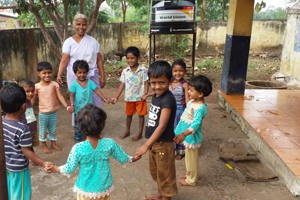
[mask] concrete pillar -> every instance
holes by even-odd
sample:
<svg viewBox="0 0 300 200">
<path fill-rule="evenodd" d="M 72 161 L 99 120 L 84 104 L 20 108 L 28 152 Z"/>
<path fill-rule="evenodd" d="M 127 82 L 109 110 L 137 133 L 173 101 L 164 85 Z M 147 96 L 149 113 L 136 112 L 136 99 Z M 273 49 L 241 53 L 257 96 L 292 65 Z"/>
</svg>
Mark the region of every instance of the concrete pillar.
<svg viewBox="0 0 300 200">
<path fill-rule="evenodd" d="M 228 19 L 227 31 L 226 38 L 224 59 L 222 76 L 221 87 L 222 92 L 226 94 L 244 94 L 248 60 L 249 54 L 250 42 L 252 26 L 253 18 L 254 4 L 254 0 L 230 0 L 229 14 Z"/>
</svg>

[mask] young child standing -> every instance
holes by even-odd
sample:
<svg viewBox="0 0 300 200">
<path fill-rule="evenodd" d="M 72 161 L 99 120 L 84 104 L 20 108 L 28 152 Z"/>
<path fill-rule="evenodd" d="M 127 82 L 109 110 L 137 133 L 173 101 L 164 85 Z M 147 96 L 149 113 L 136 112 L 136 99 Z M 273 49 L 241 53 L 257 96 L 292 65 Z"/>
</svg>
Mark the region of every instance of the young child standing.
<svg viewBox="0 0 300 200">
<path fill-rule="evenodd" d="M 31 183 L 29 167 L 29 163 L 28 159 L 32 160 L 35 163 L 44 167 L 46 167 L 47 163 L 36 155 L 31 149 L 32 145 L 31 135 L 30 130 L 28 126 L 20 122 L 20 116 L 23 115 L 26 109 L 26 96 L 25 92 L 23 88 L 15 84 L 11 84 L 4 87 L 1 91 L 1 106 L 6 115 L 2 118 L 3 132 L 5 152 L 6 170 L 7 181 L 8 191 L 9 200 L 20 200 L 18 199 L 31 200 Z"/>
<path fill-rule="evenodd" d="M 158 186 L 158 192 L 159 193 L 147 196 L 143 199 L 149 200 L 156 199 L 169 200 L 178 193 L 176 182 L 175 159 L 173 139 L 174 137 L 174 120 L 176 112 L 176 101 L 169 88 L 172 76 L 172 70 L 169 64 L 164 61 L 157 61 L 152 63 L 148 70 L 148 74 L 150 82 L 151 88 L 154 92 L 149 111 L 148 121 L 146 125 L 146 130 L 145 137 L 149 140 L 136 151 L 135 156 L 141 156 L 149 150 L 149 159 L 150 173 L 154 181 L 156 181 Z"/>
<path fill-rule="evenodd" d="M 132 120 L 133 115 L 137 112 L 139 119 L 139 131 L 137 135 L 130 140 L 137 141 L 141 139 L 144 125 L 144 116 L 147 115 L 147 106 L 146 99 L 148 92 L 148 86 L 149 88 L 148 82 L 147 69 L 143 66 L 139 65 L 138 61 L 140 57 L 140 50 L 136 47 L 128 47 L 125 53 L 126 59 L 129 66 L 122 71 L 122 74 L 120 79 L 121 83 L 115 97 L 110 99 L 110 102 L 114 104 L 117 102 L 120 96 L 125 88 L 125 95 L 126 107 L 125 112 L 127 116 L 126 123 L 126 130 L 124 134 L 120 136 L 120 139 L 124 139 L 130 135 L 130 128 Z"/>
<path fill-rule="evenodd" d="M 184 80 L 184 76 L 186 72 L 186 66 L 185 62 L 181 59 L 178 59 L 173 62 L 172 66 L 172 70 L 173 78 L 169 87 L 169 89 L 175 97 L 177 106 L 176 114 L 174 124 L 174 129 L 175 131 L 177 125 L 180 120 L 180 118 L 186 107 L 187 102 L 189 102 L 188 87 L 186 80 Z M 178 160 L 182 159 L 185 154 L 185 148 L 183 144 L 177 144 L 175 141 L 174 143 L 176 159 Z"/>
<path fill-rule="evenodd" d="M 188 104 L 187 107 L 181 117 L 180 121 L 177 126 L 175 130 L 176 137 L 174 139 L 177 144 L 184 142 L 183 143 L 186 149 L 185 161 L 186 169 L 186 175 L 181 176 L 182 180 L 179 180 L 179 184 L 183 186 L 195 186 L 198 178 L 198 155 L 199 149 L 201 145 L 202 139 L 202 123 L 203 119 L 207 113 L 206 105 L 204 99 L 206 97 L 212 92 L 212 84 L 206 76 L 202 75 L 198 75 L 189 80 L 189 88 L 188 92 L 191 100 Z"/>
<path fill-rule="evenodd" d="M 35 84 L 30 80 L 28 79 L 24 79 L 19 82 L 19 85 L 25 90 L 26 98 L 26 109 L 25 113 L 20 116 L 20 121 L 28 126 L 30 130 L 31 134 L 32 141 L 32 145 L 31 149 L 34 153 L 34 151 L 33 147 L 37 147 L 39 144 L 39 139 L 36 133 L 37 133 L 37 122 L 36 117 L 34 113 L 33 106 L 31 101 L 33 100 L 35 88 Z M 35 165 L 37 164 L 33 163 L 31 164 Z"/>
<path fill-rule="evenodd" d="M 77 193 L 77 200 L 87 200 L 91 199 L 96 200 L 109 200 L 109 195 L 113 188 L 113 180 L 110 165 L 110 158 L 111 156 L 122 164 L 129 162 L 134 162 L 141 158 L 137 157 L 132 158 L 126 154 L 114 140 L 107 138 L 101 138 L 101 134 L 104 128 L 107 115 L 103 110 L 91 104 L 88 104 L 79 111 L 77 116 L 78 126 L 81 131 L 87 136 L 87 140 L 76 144 L 71 150 L 67 163 L 59 168 L 55 165 L 48 165 L 47 168 L 52 172 L 56 172 L 65 175 L 69 175 L 73 173 L 79 165 L 79 174 L 73 190 Z"/>
<path fill-rule="evenodd" d="M 51 154 L 52 152 L 48 147 L 46 142 L 47 138 L 47 128 L 48 130 L 48 138 L 51 142 L 51 148 L 59 151 L 63 150 L 56 144 L 57 136 L 56 138 L 57 115 L 57 111 L 60 107 L 57 98 L 58 98 L 65 108 L 70 112 L 72 111 L 71 107 L 67 105 L 66 101 L 60 91 L 58 83 L 52 81 L 52 65 L 48 62 L 40 62 L 37 67 L 38 75 L 40 78 L 40 82 L 35 84 L 35 94 L 38 95 L 39 101 L 39 139 L 42 144 L 42 148 L 43 152 L 47 154 Z"/>
<path fill-rule="evenodd" d="M 97 87 L 95 83 L 91 80 L 86 78 L 89 70 L 89 66 L 87 62 L 84 60 L 78 60 L 74 62 L 73 67 L 74 74 L 76 75 L 77 79 L 71 83 L 69 90 L 70 92 L 70 105 L 72 108 L 72 112 L 75 107 L 74 126 L 75 131 L 74 138 L 75 142 L 79 142 L 81 141 L 83 136 L 82 132 L 78 129 L 78 123 L 77 125 L 76 115 L 81 108 L 88 104 L 93 104 L 93 92 L 95 92 L 105 103 L 107 100 Z"/>
</svg>

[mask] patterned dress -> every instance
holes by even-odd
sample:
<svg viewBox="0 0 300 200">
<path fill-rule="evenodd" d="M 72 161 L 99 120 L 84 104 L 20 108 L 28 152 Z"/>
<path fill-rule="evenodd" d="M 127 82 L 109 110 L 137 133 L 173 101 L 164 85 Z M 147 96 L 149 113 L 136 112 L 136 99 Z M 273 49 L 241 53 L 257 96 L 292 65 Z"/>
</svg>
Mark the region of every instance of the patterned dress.
<svg viewBox="0 0 300 200">
<path fill-rule="evenodd" d="M 110 167 L 110 158 L 112 157 L 122 164 L 130 161 L 131 159 L 121 148 L 114 140 L 107 138 L 103 138 L 98 141 L 98 145 L 96 149 L 93 148 L 89 141 L 85 141 L 74 145 L 69 155 L 68 160 L 66 164 L 60 167 L 61 174 L 68 176 L 74 172 L 78 166 L 79 168 L 79 172 L 77 180 L 74 187 L 74 192 L 89 198 L 99 198 L 104 197 L 109 195 L 113 188 L 113 179 Z"/>
<path fill-rule="evenodd" d="M 183 84 L 187 81 L 183 79 L 178 86 L 173 89 L 172 86 L 172 84 L 170 84 L 169 89 L 175 97 L 177 106 L 176 114 L 174 124 L 174 131 L 176 128 L 178 123 L 179 123 L 181 115 L 183 114 L 184 110 L 186 107 L 185 95 L 185 91 L 183 87 Z M 183 144 L 176 144 L 174 141 L 175 154 L 184 155 L 185 153 L 185 148 Z"/>
</svg>

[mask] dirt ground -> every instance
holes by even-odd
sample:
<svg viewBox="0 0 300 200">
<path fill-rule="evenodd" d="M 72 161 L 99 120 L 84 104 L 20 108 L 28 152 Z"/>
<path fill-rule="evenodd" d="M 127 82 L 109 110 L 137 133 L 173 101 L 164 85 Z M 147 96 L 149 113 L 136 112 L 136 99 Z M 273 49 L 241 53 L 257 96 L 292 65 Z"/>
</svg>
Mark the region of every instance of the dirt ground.
<svg viewBox="0 0 300 200">
<path fill-rule="evenodd" d="M 177 200 L 199 200 L 203 199 L 216 200 L 256 200 L 266 199 L 281 200 L 290 200 L 295 199 L 285 186 L 284 182 L 281 180 L 273 182 L 251 183 L 241 181 L 234 170 L 230 170 L 218 157 L 218 145 L 222 140 L 241 141 L 251 144 L 239 127 L 221 107 L 216 104 L 216 93 L 220 86 L 221 70 L 214 72 L 215 68 L 211 68 L 211 72 L 206 68 L 205 73 L 210 77 L 214 85 L 214 90 L 211 96 L 207 98 L 208 108 L 208 114 L 205 118 L 203 124 L 204 128 L 203 143 L 200 150 L 199 161 L 199 177 L 196 187 L 183 187 L 178 185 L 179 193 L 172 199 Z M 148 152 L 142 159 L 135 163 L 122 165 L 112 159 L 111 164 L 115 188 L 111 195 L 111 200 L 142 200 L 145 195 L 155 192 L 157 188 L 148 171 Z M 59 174 L 46 174 L 41 167 L 34 166 L 30 166 L 32 181 L 33 200 L 70 200 L 76 197 L 72 189 L 76 180 L 78 171 L 69 178 L 63 176 Z M 114 105 L 102 105 L 108 116 L 106 126 L 102 136 L 114 139 L 129 155 L 133 155 L 137 148 L 146 141 L 145 137 L 137 142 L 131 142 L 129 138 L 121 140 L 117 137 L 125 131 L 125 103 L 121 101 Z M 41 157 L 46 160 L 52 161 L 58 165 L 63 165 L 66 161 L 71 148 L 74 144 L 73 139 L 74 132 L 71 123 L 71 116 L 63 109 L 58 110 L 58 139 L 57 144 L 64 148 L 62 152 L 55 151 L 49 155 L 43 154 L 40 147 L 36 148 L 36 153 Z M 116 84 L 109 84 L 101 91 L 108 97 L 112 97 L 116 91 Z M 185 171 L 184 159 L 176 162 L 177 180 Z M 138 117 L 134 115 L 131 131 L 133 136 L 138 130 Z M 261 76 L 270 76 L 265 73 Z M 148 98 L 148 102 L 152 101 Z"/>
</svg>

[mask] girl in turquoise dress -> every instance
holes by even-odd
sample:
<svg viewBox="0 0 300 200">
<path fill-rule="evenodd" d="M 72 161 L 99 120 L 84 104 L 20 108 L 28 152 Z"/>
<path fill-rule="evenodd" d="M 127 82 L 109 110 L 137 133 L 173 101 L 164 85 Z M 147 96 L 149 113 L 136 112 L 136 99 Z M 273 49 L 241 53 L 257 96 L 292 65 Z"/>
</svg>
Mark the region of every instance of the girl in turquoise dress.
<svg viewBox="0 0 300 200">
<path fill-rule="evenodd" d="M 172 72 L 173 78 L 170 85 L 169 84 L 169 89 L 175 97 L 177 106 L 176 114 L 174 122 L 174 129 L 175 131 L 176 127 L 180 120 L 180 118 L 186 107 L 187 102 L 189 102 L 188 89 L 188 84 L 185 79 L 184 81 L 184 76 L 186 72 L 186 66 L 185 62 L 181 59 L 180 59 L 173 61 L 172 68 Z M 183 158 L 185 154 L 185 148 L 183 144 L 176 144 L 174 141 L 174 147 L 175 151 L 176 159 L 179 160 Z"/>
<path fill-rule="evenodd" d="M 202 140 L 202 121 L 204 117 L 207 113 L 206 105 L 204 99 L 204 97 L 208 96 L 212 91 L 212 84 L 206 76 L 202 75 L 197 75 L 190 80 L 188 92 L 191 100 L 188 104 L 181 117 L 180 121 L 177 126 L 175 130 L 175 135 L 174 141 L 178 144 L 183 143 L 185 147 L 185 159 L 186 171 L 185 175 L 181 175 L 182 180 L 179 180 L 179 184 L 183 186 L 195 186 L 198 178 L 198 155 Z"/>
<path fill-rule="evenodd" d="M 107 115 L 102 109 L 90 104 L 88 104 L 79 111 L 77 117 L 78 127 L 87 137 L 86 141 L 81 142 L 73 146 L 69 155 L 67 163 L 65 165 L 58 167 L 55 165 L 48 165 L 47 168 L 54 172 L 60 173 L 64 175 L 70 176 L 76 169 L 79 165 L 79 174 L 74 187 L 74 192 L 77 192 L 77 200 L 86 200 L 90 199 L 103 200 L 109 200 L 109 195 L 113 188 L 113 180 L 110 165 L 110 158 L 111 156 L 122 164 L 129 162 L 134 162 L 141 158 L 139 157 L 133 157 L 128 156 L 114 140 L 107 138 L 101 138 L 100 135 L 104 128 Z"/>
</svg>

